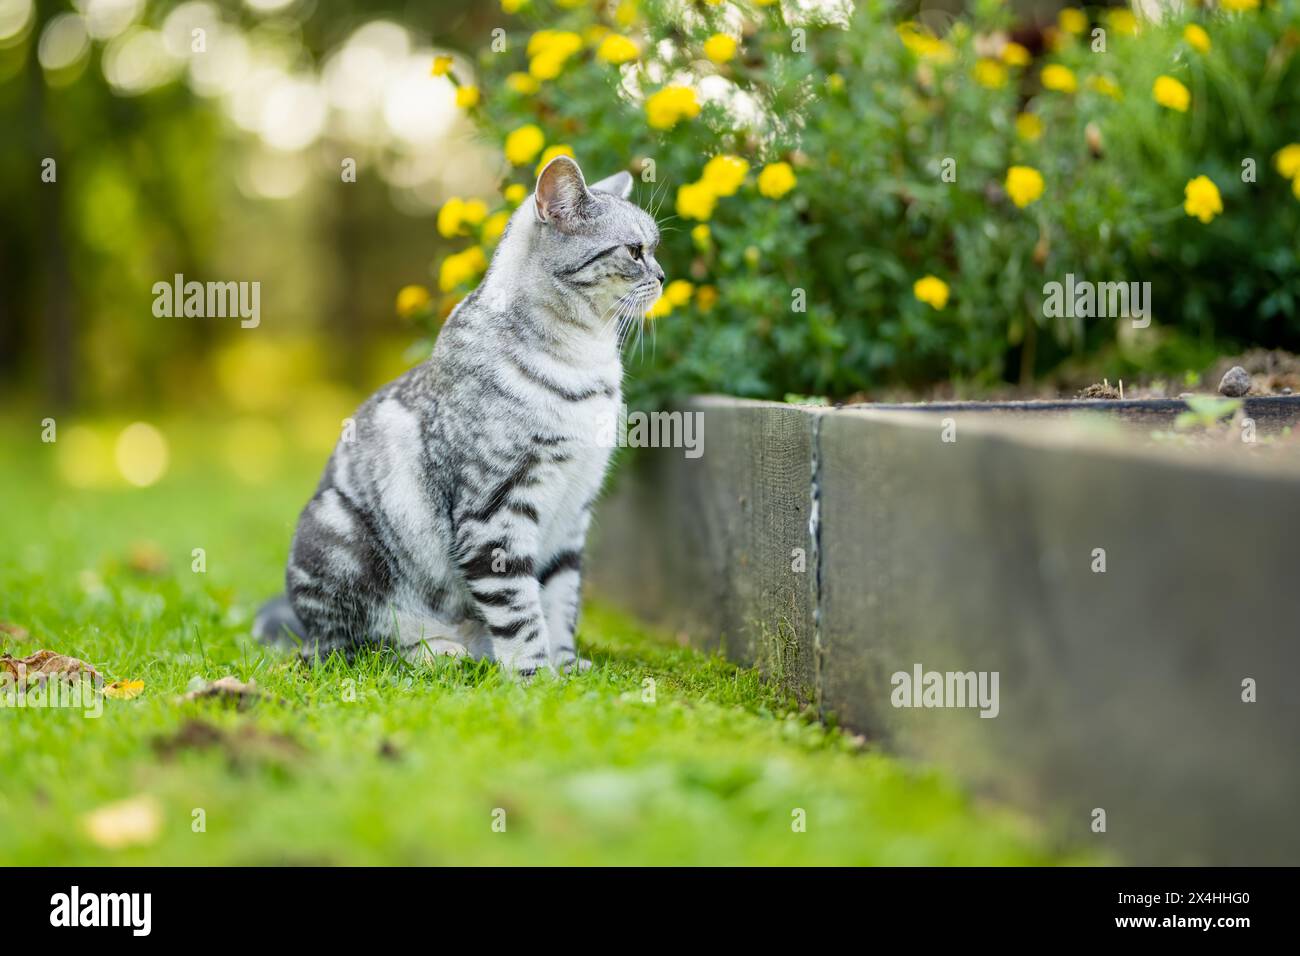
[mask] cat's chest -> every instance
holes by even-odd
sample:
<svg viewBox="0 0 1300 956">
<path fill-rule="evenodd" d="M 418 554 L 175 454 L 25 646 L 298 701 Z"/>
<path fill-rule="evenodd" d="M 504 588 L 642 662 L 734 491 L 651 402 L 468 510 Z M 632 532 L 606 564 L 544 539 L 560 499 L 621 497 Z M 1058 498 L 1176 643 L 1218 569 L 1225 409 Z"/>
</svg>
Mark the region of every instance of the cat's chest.
<svg viewBox="0 0 1300 956">
<path fill-rule="evenodd" d="M 616 389 L 613 396 L 589 400 L 580 408 L 556 415 L 549 424 L 556 439 L 541 451 L 542 464 L 538 490 L 543 501 L 541 512 L 544 538 L 548 529 L 559 529 L 560 534 L 590 505 L 602 485 L 616 441 L 621 398 Z"/>
</svg>

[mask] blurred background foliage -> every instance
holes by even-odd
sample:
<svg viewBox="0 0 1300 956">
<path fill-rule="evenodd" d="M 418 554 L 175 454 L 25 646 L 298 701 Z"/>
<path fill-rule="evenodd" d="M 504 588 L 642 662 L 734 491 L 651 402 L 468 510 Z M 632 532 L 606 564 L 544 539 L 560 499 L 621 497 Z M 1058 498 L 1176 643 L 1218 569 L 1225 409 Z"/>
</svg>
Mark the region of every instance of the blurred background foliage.
<svg viewBox="0 0 1300 956">
<path fill-rule="evenodd" d="M 488 192 L 496 186 L 498 161 L 456 105 L 450 81 L 429 75 L 435 50 L 475 47 L 501 12 L 472 3 L 314 2 L 275 0 L 173 3 L 138 0 L 0 0 L 0 209 L 0 386 L 7 398 L 39 395 L 43 409 L 183 407 L 278 413 L 309 402 L 330 406 L 334 435 L 358 392 L 402 371 L 413 334 L 392 317 L 393 293 L 440 249 L 432 218 L 444 197 L 454 192 Z M 261 281 L 261 325 L 247 330 L 231 319 L 155 318 L 152 287 L 178 273 L 193 281 Z M 42 181 L 44 159 L 55 160 L 55 183 Z M 355 182 L 344 181 L 344 162 L 355 160 Z"/>
<path fill-rule="evenodd" d="M 715 391 L 774 398 L 793 393 L 842 397 L 893 390 L 1032 388 L 1061 374 L 1164 375 L 1205 367 L 1218 349 L 1300 346 L 1300 184 L 1285 147 L 1300 141 L 1300 0 L 1227 0 L 1183 7 L 1154 24 L 1121 7 L 1062 8 L 1055 2 L 926 4 L 836 0 L 504 0 L 499 4 L 259 0 L 173 3 L 148 0 L 0 0 L 0 394 L 53 410 L 234 410 L 250 423 L 279 419 L 329 440 L 359 395 L 423 357 L 445 314 L 475 284 L 507 213 L 530 190 L 539 160 L 571 150 L 594 179 L 625 167 L 638 177 L 637 197 L 664 220 L 663 263 L 673 281 L 629 364 L 633 402 L 655 402 L 676 391 Z M 1080 278 L 1153 283 L 1153 327 L 1140 333 L 1116 321 L 1045 319 L 1042 286 L 1071 272 Z M 261 281 L 261 325 L 243 330 L 234 319 L 155 318 L 152 285 L 179 273 L 191 280 Z M 1210 179 L 1223 208 L 1205 223 L 1184 208 L 1186 186 L 1199 175 Z M 42 182 L 45 159 L 55 160 L 56 182 Z M 1243 160 L 1256 164 L 1254 182 L 1242 181 Z"/>
</svg>

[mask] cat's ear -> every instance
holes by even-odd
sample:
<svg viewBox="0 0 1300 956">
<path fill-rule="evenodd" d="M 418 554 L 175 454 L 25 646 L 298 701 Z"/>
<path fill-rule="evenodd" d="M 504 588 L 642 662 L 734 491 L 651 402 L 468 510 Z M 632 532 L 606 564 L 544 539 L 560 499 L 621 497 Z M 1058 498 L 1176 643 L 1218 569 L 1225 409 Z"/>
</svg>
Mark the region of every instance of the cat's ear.
<svg viewBox="0 0 1300 956">
<path fill-rule="evenodd" d="M 633 177 L 625 170 L 614 174 L 591 185 L 590 190 L 611 194 L 626 200 L 631 194 L 633 186 Z"/>
<path fill-rule="evenodd" d="M 582 214 L 583 207 L 593 199 L 588 192 L 582 172 L 574 160 L 564 155 L 551 160 L 539 174 L 535 195 L 535 211 L 538 221 L 562 226 Z"/>
</svg>

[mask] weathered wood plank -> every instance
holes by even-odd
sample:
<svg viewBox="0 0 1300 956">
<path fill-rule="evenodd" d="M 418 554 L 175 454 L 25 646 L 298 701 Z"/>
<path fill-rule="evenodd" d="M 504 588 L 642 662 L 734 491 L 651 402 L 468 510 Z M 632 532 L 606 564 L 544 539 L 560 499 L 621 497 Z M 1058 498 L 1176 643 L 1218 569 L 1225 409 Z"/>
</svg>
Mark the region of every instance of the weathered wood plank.
<svg viewBox="0 0 1300 956">
<path fill-rule="evenodd" d="M 1300 472 L 1282 460 L 1182 456 L 1099 443 L 1066 423 L 1020 422 L 1017 410 L 998 417 L 962 415 L 956 442 L 942 442 L 939 421 L 914 409 L 818 410 L 706 397 L 685 406 L 705 415 L 704 457 L 692 460 L 673 450 L 644 451 L 600 510 L 589 562 L 593 586 L 659 623 L 682 630 L 744 663 L 758 662 L 835 718 L 894 749 L 943 763 L 974 784 L 1047 814 L 1063 835 L 1091 841 L 1133 863 L 1300 863 L 1300 829 L 1292 825 L 1290 808 L 1300 787 L 1300 699 L 1284 682 L 1300 670 L 1300 590 L 1292 585 L 1300 519 Z M 981 719 L 973 709 L 895 708 L 891 676 L 919 665 L 926 671 L 999 673 L 999 716 Z M 1092 809 L 1107 810 L 1107 834 L 1091 833 Z M 1242 680 L 1258 681 L 1258 702 L 1242 702 Z M 1093 572 L 1097 549 L 1105 549 L 1106 571 Z M 795 571 L 795 549 L 804 549 L 806 571 Z"/>
<path fill-rule="evenodd" d="M 986 402 L 877 403 L 844 406 L 845 410 L 895 411 L 964 415 L 1026 417 L 1067 417 L 1079 414 L 1098 414 L 1123 423 L 1140 427 L 1169 428 L 1180 413 L 1189 410 L 1186 402 L 1180 399 L 1142 399 L 1124 400 L 1090 399 L 1086 400 L 1053 400 Z M 1300 423 L 1300 395 L 1285 396 L 1249 396 L 1244 399 L 1243 414 L 1255 420 L 1258 430 L 1269 434 Z"/>
</svg>

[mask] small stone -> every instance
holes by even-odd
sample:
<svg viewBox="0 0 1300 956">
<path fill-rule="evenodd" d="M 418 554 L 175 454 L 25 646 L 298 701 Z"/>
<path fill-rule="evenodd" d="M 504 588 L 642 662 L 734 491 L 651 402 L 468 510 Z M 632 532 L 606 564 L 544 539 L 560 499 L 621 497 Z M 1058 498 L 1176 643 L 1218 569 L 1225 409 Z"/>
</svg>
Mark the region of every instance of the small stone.
<svg viewBox="0 0 1300 956">
<path fill-rule="evenodd" d="M 1289 395 L 1293 394 L 1293 389 L 1290 387 L 1283 387 L 1281 390 L 1281 394 L 1285 395 Z"/>
<path fill-rule="evenodd" d="M 1190 392 L 1183 392 L 1179 394 L 1178 398 L 1185 401 L 1190 398 L 1194 397 L 1194 393 Z"/>
<path fill-rule="evenodd" d="M 1250 391 L 1251 381 L 1249 374 L 1240 366 L 1234 366 L 1226 372 L 1221 381 L 1218 389 L 1220 394 L 1231 397 L 1240 397 L 1245 395 Z"/>
</svg>

